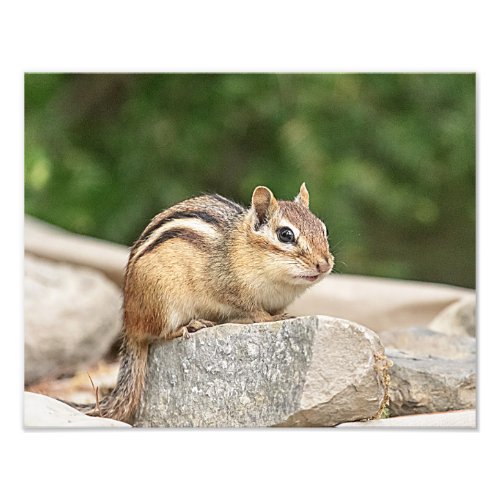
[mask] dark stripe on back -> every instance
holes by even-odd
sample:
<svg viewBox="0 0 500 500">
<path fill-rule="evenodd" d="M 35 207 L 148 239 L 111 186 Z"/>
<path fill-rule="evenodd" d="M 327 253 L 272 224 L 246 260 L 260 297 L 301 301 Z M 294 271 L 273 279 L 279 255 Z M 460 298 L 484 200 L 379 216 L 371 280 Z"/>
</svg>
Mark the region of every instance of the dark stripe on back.
<svg viewBox="0 0 500 500">
<path fill-rule="evenodd" d="M 146 241 L 152 233 L 166 223 L 177 219 L 190 218 L 196 218 L 217 226 L 221 226 L 222 222 L 217 218 L 206 212 L 200 211 L 176 211 L 158 221 L 144 231 L 140 237 L 135 243 L 132 249 L 131 254 L 133 255 L 140 245 Z"/>
<path fill-rule="evenodd" d="M 202 220 L 210 224 L 213 224 L 219 226 L 222 224 L 221 220 L 205 211 L 179 211 L 172 214 L 165 219 L 165 222 L 170 221 L 175 219 L 188 218 L 197 218 Z"/>
<path fill-rule="evenodd" d="M 160 245 L 169 240 L 175 238 L 179 238 L 192 244 L 199 247 L 205 248 L 207 247 L 207 243 L 201 234 L 195 231 L 187 228 L 173 228 L 175 229 L 168 230 L 163 233 L 153 242 L 139 254 L 137 254 L 136 261 L 144 255 L 150 252 L 156 248 Z"/>
<path fill-rule="evenodd" d="M 235 211 L 236 212 L 241 214 L 245 211 L 244 207 L 243 207 L 235 202 L 217 194 L 212 194 L 209 196 L 217 200 L 234 209 Z"/>
</svg>

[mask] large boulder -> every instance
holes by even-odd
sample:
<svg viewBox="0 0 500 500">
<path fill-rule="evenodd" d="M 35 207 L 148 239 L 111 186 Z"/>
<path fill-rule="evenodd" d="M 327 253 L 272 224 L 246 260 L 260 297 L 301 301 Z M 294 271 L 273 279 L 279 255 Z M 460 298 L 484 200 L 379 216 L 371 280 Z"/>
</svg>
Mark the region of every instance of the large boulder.
<svg viewBox="0 0 500 500">
<path fill-rule="evenodd" d="M 25 383 L 30 384 L 44 377 L 53 377 L 85 368 L 101 359 L 118 336 L 121 326 L 121 294 L 119 288 L 99 272 L 81 267 L 41 259 L 27 254 L 25 258 Z"/>
<path fill-rule="evenodd" d="M 311 316 L 277 322 L 245 325 L 225 324 L 199 331 L 190 337 L 150 345 L 146 384 L 135 425 L 146 427 L 241 427 L 264 426 L 331 426 L 343 422 L 378 417 L 387 401 L 388 367 L 383 348 L 377 336 L 365 327 L 345 320 L 322 316 Z"/>
</svg>

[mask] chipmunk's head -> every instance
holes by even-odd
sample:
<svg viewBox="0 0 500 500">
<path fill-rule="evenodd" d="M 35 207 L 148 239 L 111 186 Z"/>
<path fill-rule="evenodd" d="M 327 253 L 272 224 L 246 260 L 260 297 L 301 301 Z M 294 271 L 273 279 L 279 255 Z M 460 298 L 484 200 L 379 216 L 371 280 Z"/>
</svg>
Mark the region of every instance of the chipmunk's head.
<svg viewBox="0 0 500 500">
<path fill-rule="evenodd" d="M 293 201 L 278 201 L 267 187 L 261 186 L 255 188 L 249 213 L 251 226 L 251 245 L 257 245 L 265 254 L 266 258 L 263 262 L 272 279 L 285 282 L 291 285 L 307 287 L 325 277 L 333 269 L 334 259 L 329 250 L 326 225 L 309 210 L 309 194 L 304 183 L 300 186 L 300 192 Z"/>
</svg>

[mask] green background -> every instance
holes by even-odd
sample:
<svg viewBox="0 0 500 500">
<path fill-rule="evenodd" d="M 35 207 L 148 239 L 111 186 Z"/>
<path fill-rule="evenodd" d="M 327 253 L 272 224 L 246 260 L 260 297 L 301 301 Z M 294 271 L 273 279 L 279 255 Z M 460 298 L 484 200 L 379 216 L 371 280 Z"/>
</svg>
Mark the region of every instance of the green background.
<svg viewBox="0 0 500 500">
<path fill-rule="evenodd" d="M 336 272 L 440 282 L 475 287 L 475 74 L 26 74 L 25 83 L 25 212 L 77 233 L 131 245 L 154 214 L 179 201 L 202 192 L 216 192 L 248 205 L 254 186 L 268 185 L 279 199 L 294 198 L 302 181 L 306 181 L 311 197 L 311 207 L 327 224 L 336 261 Z"/>
</svg>

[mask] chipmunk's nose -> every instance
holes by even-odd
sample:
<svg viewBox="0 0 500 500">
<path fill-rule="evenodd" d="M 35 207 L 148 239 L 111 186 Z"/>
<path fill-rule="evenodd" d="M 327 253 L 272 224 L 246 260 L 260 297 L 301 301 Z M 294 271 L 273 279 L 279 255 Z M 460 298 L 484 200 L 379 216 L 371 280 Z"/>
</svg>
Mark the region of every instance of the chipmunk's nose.
<svg viewBox="0 0 500 500">
<path fill-rule="evenodd" d="M 328 272 L 330 269 L 331 265 L 328 259 L 325 258 L 320 262 L 316 264 L 316 268 L 318 272 L 323 273 Z"/>
</svg>

